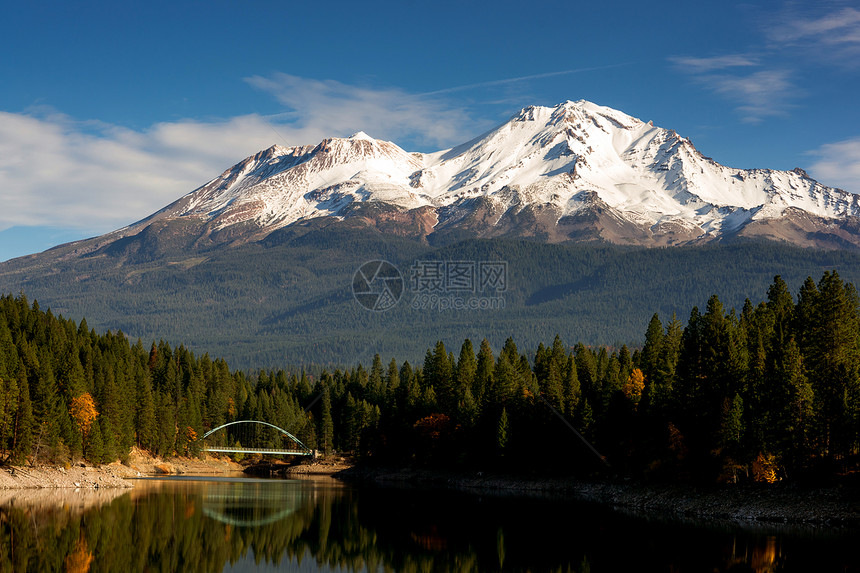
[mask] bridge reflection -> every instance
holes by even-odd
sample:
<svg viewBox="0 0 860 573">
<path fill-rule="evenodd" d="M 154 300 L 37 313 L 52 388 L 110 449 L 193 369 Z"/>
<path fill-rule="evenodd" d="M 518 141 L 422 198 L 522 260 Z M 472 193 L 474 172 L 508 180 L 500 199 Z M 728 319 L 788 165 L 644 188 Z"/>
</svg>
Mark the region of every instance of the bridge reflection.
<svg viewBox="0 0 860 573">
<path fill-rule="evenodd" d="M 308 502 L 308 495 L 298 482 L 294 484 L 279 480 L 268 481 L 211 483 L 207 488 L 202 498 L 201 510 L 204 515 L 222 523 L 238 527 L 260 527 L 272 524 L 287 518 Z"/>
</svg>

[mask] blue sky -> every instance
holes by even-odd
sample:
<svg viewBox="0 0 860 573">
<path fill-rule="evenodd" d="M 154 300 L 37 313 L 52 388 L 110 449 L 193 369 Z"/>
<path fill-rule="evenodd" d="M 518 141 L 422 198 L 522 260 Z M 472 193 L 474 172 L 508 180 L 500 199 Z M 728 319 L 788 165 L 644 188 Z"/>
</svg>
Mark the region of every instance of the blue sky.
<svg viewBox="0 0 860 573">
<path fill-rule="evenodd" d="M 860 6 L 854 1 L 732 3 L 728 2 L 426 1 L 239 4 L 214 0 L 206 2 L 47 2 L 7 5 L 0 34 L 0 260 L 39 251 L 62 242 L 101 234 L 138 220 L 211 179 L 241 159 L 271 145 L 311 144 L 328 137 L 363 131 L 412 151 L 433 151 L 459 144 L 502 122 L 525 105 L 554 105 L 564 100 L 588 99 L 689 136 L 701 152 L 730 167 L 791 169 L 800 166 L 823 183 L 860 193 Z"/>
</svg>

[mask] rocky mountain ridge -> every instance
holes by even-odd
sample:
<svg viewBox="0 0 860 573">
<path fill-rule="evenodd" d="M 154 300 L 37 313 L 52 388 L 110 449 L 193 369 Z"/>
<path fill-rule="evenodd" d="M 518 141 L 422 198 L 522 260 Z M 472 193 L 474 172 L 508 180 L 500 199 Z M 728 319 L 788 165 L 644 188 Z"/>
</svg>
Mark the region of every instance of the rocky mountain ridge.
<svg viewBox="0 0 860 573">
<path fill-rule="evenodd" d="M 838 247 L 859 246 L 860 196 L 816 182 L 800 168 L 791 171 L 728 168 L 699 153 L 688 138 L 623 113 L 585 101 L 567 102 L 551 108 L 534 106 L 523 109 L 504 124 L 461 146 L 429 154 L 408 153 L 392 142 L 376 140 L 361 132 L 347 138 L 329 138 L 314 146 L 274 146 L 240 162 L 216 178 L 144 220 L 104 237 L 112 241 L 142 233 L 149 225 L 181 221 L 199 244 L 254 240 L 292 224 L 319 225 L 356 217 L 354 223 L 378 227 L 384 231 L 436 240 L 452 237 L 530 236 L 549 242 L 592 240 L 648 246 L 694 244 L 748 237 L 780 240 L 805 246 Z"/>
</svg>

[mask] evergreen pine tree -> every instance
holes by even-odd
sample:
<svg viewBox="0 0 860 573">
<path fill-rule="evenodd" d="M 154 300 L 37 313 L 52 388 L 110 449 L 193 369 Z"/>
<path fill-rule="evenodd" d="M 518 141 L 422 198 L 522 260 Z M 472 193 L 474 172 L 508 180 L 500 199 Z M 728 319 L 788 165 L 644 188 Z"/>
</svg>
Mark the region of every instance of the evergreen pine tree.
<svg viewBox="0 0 860 573">
<path fill-rule="evenodd" d="M 574 349 L 576 369 L 582 393 L 590 401 L 594 400 L 599 388 L 596 358 L 593 352 L 581 343 L 577 343 Z"/>
<path fill-rule="evenodd" d="M 384 397 L 384 373 L 380 355 L 378 353 L 374 355 L 368 381 L 366 398 L 373 403 L 378 403 L 382 401 Z"/>
<path fill-rule="evenodd" d="M 98 463 L 111 463 L 117 459 L 118 455 L 114 429 L 110 419 L 100 415 L 94 426 L 99 425 L 102 442 L 102 448 L 101 457 L 97 460 L 89 458 Z"/>
<path fill-rule="evenodd" d="M 645 335 L 645 342 L 641 354 L 641 369 L 645 377 L 648 386 L 657 381 L 660 368 L 660 360 L 663 353 L 664 341 L 663 326 L 659 318 L 658 314 L 654 313 L 648 325 Z"/>
<path fill-rule="evenodd" d="M 547 361 L 546 379 L 541 385 L 544 396 L 547 401 L 557 412 L 561 413 L 565 411 L 565 392 L 563 380 L 563 365 L 558 363 L 550 354 Z"/>
<path fill-rule="evenodd" d="M 84 455 L 88 461 L 98 465 L 102 463 L 105 456 L 104 445 L 100 421 L 96 420 L 92 425 L 89 431 L 84 437 Z"/>
<path fill-rule="evenodd" d="M 20 463 L 27 459 L 31 452 L 33 443 L 34 420 L 29 390 L 29 385 L 26 378 L 23 366 L 21 364 L 18 387 L 19 387 L 18 400 L 15 415 L 14 435 L 12 447 L 12 461 Z"/>
<path fill-rule="evenodd" d="M 330 390 L 327 384 L 323 389 L 320 436 L 321 440 L 321 448 L 326 456 L 330 455 L 334 450 L 334 424 L 332 414 L 332 408 Z"/>
<path fill-rule="evenodd" d="M 492 410 L 499 411 L 511 398 L 517 385 L 518 373 L 515 366 L 509 362 L 509 353 L 501 353 L 497 361 L 492 377 L 492 381 L 485 394 L 485 404 Z"/>
<path fill-rule="evenodd" d="M 844 285 L 838 273 L 825 272 L 819 283 L 811 320 L 811 336 L 807 337 L 806 362 L 814 375 L 810 378 L 818 405 L 818 425 L 819 447 L 822 454 L 829 457 L 851 454 L 857 441 L 858 431 L 853 410 L 860 387 L 860 321 L 857 295 L 852 285 Z"/>
<path fill-rule="evenodd" d="M 157 428 L 155 401 L 150 383 L 149 373 L 137 364 L 134 373 L 137 399 L 135 405 L 135 416 L 136 442 L 139 447 L 153 451 L 159 447 Z"/>
<path fill-rule="evenodd" d="M 576 412 L 581 399 L 581 392 L 574 355 L 570 354 L 567 359 L 567 365 L 565 369 L 564 388 L 564 403 L 566 407 L 565 413 L 572 418 Z"/>
<path fill-rule="evenodd" d="M 393 412 L 398 406 L 396 396 L 398 395 L 400 383 L 400 375 L 396 359 L 392 358 L 389 364 L 385 382 L 386 389 L 385 392 L 386 397 L 385 402 L 386 406 Z"/>
<path fill-rule="evenodd" d="M 473 390 L 477 373 L 477 358 L 475 354 L 471 340 L 467 338 L 463 342 L 456 365 L 456 376 L 455 393 L 458 401 L 462 401 L 465 397 L 467 390 L 474 400 Z"/>
<path fill-rule="evenodd" d="M 491 384 L 495 363 L 494 354 L 488 341 L 485 337 L 481 342 L 478 355 L 475 379 L 472 391 L 474 397 L 479 404 L 483 403 L 485 399 L 484 394 L 486 390 Z"/>
<path fill-rule="evenodd" d="M 792 335 L 794 314 L 794 302 L 787 286 L 782 277 L 778 275 L 774 277 L 774 281 L 767 291 L 767 307 L 771 312 L 774 318 L 774 334 L 773 349 L 784 349 L 789 339 Z"/>
<path fill-rule="evenodd" d="M 424 371 L 426 385 L 433 386 L 439 408 L 443 413 L 450 415 L 455 411 L 457 403 L 453 378 L 454 370 L 443 342 L 439 340 L 436 344 L 432 353 L 428 351 L 425 361 Z"/>
<path fill-rule="evenodd" d="M 510 429 L 508 417 L 506 409 L 502 408 L 497 427 L 497 441 L 496 439 L 497 446 L 501 454 L 503 455 L 508 445 L 510 437 L 509 435 Z M 506 355 L 504 359 L 507 359 Z"/>
</svg>

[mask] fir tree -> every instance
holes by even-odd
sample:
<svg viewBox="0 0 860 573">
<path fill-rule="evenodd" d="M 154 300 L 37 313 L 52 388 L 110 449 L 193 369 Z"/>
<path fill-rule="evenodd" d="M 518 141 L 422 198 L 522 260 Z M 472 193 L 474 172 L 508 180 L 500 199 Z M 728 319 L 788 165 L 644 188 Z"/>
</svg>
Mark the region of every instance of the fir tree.
<svg viewBox="0 0 860 573">
<path fill-rule="evenodd" d="M 158 447 L 157 427 L 155 402 L 148 372 L 138 365 L 134 373 L 134 378 L 136 389 L 135 416 L 136 442 L 138 447 L 153 450 Z"/>
<path fill-rule="evenodd" d="M 661 357 L 664 351 L 664 341 L 663 326 L 656 312 L 652 317 L 648 325 L 645 335 L 645 342 L 641 354 L 641 368 L 645 377 L 646 382 L 649 386 L 658 381 L 661 361 Z"/>
<path fill-rule="evenodd" d="M 323 389 L 320 436 L 321 440 L 321 448 L 326 456 L 330 455 L 334 449 L 334 424 L 332 414 L 331 396 L 329 387 L 326 384 Z"/>
<path fill-rule="evenodd" d="M 483 403 L 485 399 L 484 394 L 487 388 L 491 385 L 495 363 L 493 351 L 488 341 L 485 337 L 481 342 L 478 355 L 475 379 L 472 391 L 474 397 L 479 404 Z"/>
<path fill-rule="evenodd" d="M 458 401 L 463 401 L 468 391 L 474 401 L 473 390 L 477 373 L 477 358 L 475 354 L 471 340 L 467 338 L 463 342 L 457 362 L 456 367 L 456 373 L 455 394 Z"/>
<path fill-rule="evenodd" d="M 508 445 L 510 437 L 509 435 L 510 429 L 508 417 L 506 409 L 502 408 L 497 427 L 497 436 L 496 443 L 499 450 L 503 456 Z"/>
<path fill-rule="evenodd" d="M 29 385 L 26 379 L 25 373 L 22 364 L 19 379 L 19 385 L 18 402 L 16 407 L 11 458 L 13 462 L 21 463 L 29 456 L 32 450 L 34 423 L 32 408 L 29 391 Z"/>
<path fill-rule="evenodd" d="M 568 357 L 564 377 L 564 403 L 566 407 L 565 413 L 570 417 L 574 416 L 581 399 L 581 392 L 580 385 L 577 373 L 576 362 L 572 353 Z"/>
</svg>

